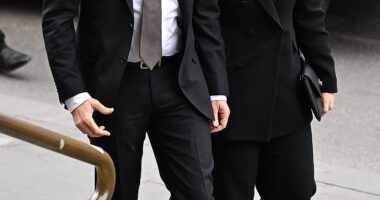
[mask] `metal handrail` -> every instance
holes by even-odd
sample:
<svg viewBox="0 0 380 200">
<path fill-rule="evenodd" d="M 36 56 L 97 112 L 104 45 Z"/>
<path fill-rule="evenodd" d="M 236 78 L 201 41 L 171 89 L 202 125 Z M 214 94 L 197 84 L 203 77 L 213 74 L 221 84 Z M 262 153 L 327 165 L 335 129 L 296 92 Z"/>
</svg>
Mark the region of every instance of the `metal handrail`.
<svg viewBox="0 0 380 200">
<path fill-rule="evenodd" d="M 112 160 L 108 154 L 100 148 L 68 137 L 46 129 L 21 120 L 0 114 L 0 132 L 10 136 L 36 145 L 73 158 L 93 165 L 96 167 L 97 177 L 96 188 L 91 200 L 111 200 L 115 185 L 115 169 Z"/>
</svg>

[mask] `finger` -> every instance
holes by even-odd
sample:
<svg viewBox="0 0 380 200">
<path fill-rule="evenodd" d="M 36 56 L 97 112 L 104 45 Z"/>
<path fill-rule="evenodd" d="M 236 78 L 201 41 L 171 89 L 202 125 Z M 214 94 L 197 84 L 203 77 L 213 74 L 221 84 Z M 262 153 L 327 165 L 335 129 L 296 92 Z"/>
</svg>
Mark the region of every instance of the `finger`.
<svg viewBox="0 0 380 200">
<path fill-rule="evenodd" d="M 96 133 L 96 131 L 92 125 L 91 125 L 90 121 L 88 121 L 84 123 L 85 128 L 87 129 L 89 133 L 87 134 L 89 137 L 93 137 L 93 138 L 97 137 L 101 137 L 102 135 Z"/>
<path fill-rule="evenodd" d="M 221 131 L 226 127 L 224 127 L 220 125 L 220 126 L 217 127 L 212 129 L 211 132 L 212 133 L 216 133 Z"/>
<path fill-rule="evenodd" d="M 217 128 L 213 127 L 211 128 L 210 129 L 210 133 L 216 133 L 217 132 Z"/>
<path fill-rule="evenodd" d="M 219 115 L 218 117 L 219 113 L 219 106 L 216 102 L 212 102 L 212 106 L 214 119 L 212 122 L 212 124 L 215 128 L 216 127 L 219 125 Z"/>
<path fill-rule="evenodd" d="M 228 113 L 224 113 L 226 114 L 221 114 L 220 118 L 219 122 L 220 120 L 220 125 L 224 127 L 226 127 L 228 123 L 229 115 Z"/>
<path fill-rule="evenodd" d="M 85 125 L 83 124 L 78 126 L 77 126 L 80 131 L 84 134 L 90 137 L 96 137 L 91 133 L 90 129 Z"/>
<path fill-rule="evenodd" d="M 219 132 L 224 129 L 226 128 L 224 127 L 226 126 L 220 125 L 216 127 L 213 127 L 211 130 L 211 132 Z"/>
<path fill-rule="evenodd" d="M 214 120 L 212 122 L 213 127 L 218 127 L 219 125 L 219 121 L 217 113 L 214 117 Z"/>
<path fill-rule="evenodd" d="M 217 129 L 214 129 L 209 131 L 211 132 L 210 133 L 212 134 L 219 133 L 215 130 Z"/>
<path fill-rule="evenodd" d="M 111 114 L 114 110 L 113 108 L 108 108 L 106 107 L 98 101 L 96 99 L 92 104 L 92 105 L 94 108 L 94 109 L 98 111 L 102 114 L 107 115 Z"/>
<path fill-rule="evenodd" d="M 334 100 L 333 98 L 330 102 L 329 109 L 330 111 L 333 110 L 334 106 Z"/>
<path fill-rule="evenodd" d="M 73 114 L 74 121 L 75 125 L 82 133 L 87 135 L 91 135 L 91 131 L 90 130 L 86 125 L 82 117 L 77 117 L 80 115 L 77 113 L 75 114 Z"/>
<path fill-rule="evenodd" d="M 214 119 L 212 123 L 214 127 L 220 126 L 219 125 L 219 120 L 218 111 L 219 113 L 218 108 L 214 108 Z"/>
<path fill-rule="evenodd" d="M 209 128 L 210 130 L 216 127 L 212 124 L 214 123 L 212 122 L 209 123 Z"/>
<path fill-rule="evenodd" d="M 91 131 L 88 125 L 87 127 L 90 131 L 89 135 L 88 133 L 87 135 L 92 138 L 97 138 L 102 137 L 104 136 L 96 133 L 93 133 L 93 131 Z"/>
<path fill-rule="evenodd" d="M 82 133 L 87 135 L 91 133 L 90 132 L 86 127 L 78 126 L 77 127 Z"/>
<path fill-rule="evenodd" d="M 327 113 L 329 110 L 329 105 L 330 107 L 329 102 L 327 99 L 323 99 L 323 113 Z"/>
<path fill-rule="evenodd" d="M 81 123 L 81 125 L 80 123 L 82 129 L 86 130 L 86 134 L 91 137 L 99 137 L 99 136 L 96 132 L 96 128 L 98 127 L 94 127 L 91 123 L 92 118 L 90 117 L 84 117 L 83 119 L 82 117 Z"/>
<path fill-rule="evenodd" d="M 209 127 L 209 131 L 212 133 L 213 130 L 216 129 L 216 128 L 213 123 L 214 122 L 210 122 Z"/>
<path fill-rule="evenodd" d="M 99 136 L 99 137 L 104 136 L 108 136 L 111 134 L 108 131 L 104 130 L 99 127 L 98 126 L 93 119 L 92 117 L 91 119 L 88 123 L 88 125 L 93 135 Z"/>
<path fill-rule="evenodd" d="M 212 133 L 214 133 L 218 131 L 218 127 L 220 126 L 216 127 L 212 125 L 209 127 L 209 132 Z"/>
</svg>

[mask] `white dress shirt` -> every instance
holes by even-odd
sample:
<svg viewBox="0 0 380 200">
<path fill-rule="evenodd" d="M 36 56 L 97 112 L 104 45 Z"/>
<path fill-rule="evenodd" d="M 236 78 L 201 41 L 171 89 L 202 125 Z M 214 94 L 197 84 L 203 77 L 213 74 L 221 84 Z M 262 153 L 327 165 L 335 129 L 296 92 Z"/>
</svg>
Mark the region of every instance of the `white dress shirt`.
<svg viewBox="0 0 380 200">
<path fill-rule="evenodd" d="M 178 20 L 180 20 L 181 16 L 178 0 L 161 0 L 162 8 L 162 56 L 171 56 L 176 54 L 180 52 L 182 48 L 182 42 L 181 38 L 182 34 L 181 29 L 178 25 Z M 141 61 L 139 54 L 140 43 L 141 21 L 142 8 L 143 0 L 133 0 L 134 14 L 134 31 L 132 37 L 131 47 L 128 58 L 128 62 L 136 63 Z M 74 110 L 80 105 L 91 97 L 87 92 L 76 95 L 66 100 L 65 104 L 70 112 Z M 226 96 L 222 95 L 211 96 L 211 101 L 218 100 L 227 100 Z"/>
<path fill-rule="evenodd" d="M 177 21 L 181 19 L 181 14 L 177 0 L 161 0 L 162 12 L 162 56 L 171 56 L 176 54 L 180 52 L 182 47 L 181 36 L 181 28 L 178 27 L 178 23 Z M 128 58 L 128 62 L 136 63 L 141 61 L 139 54 L 140 44 L 141 27 L 142 9 L 143 0 L 133 0 L 134 14 L 134 29 L 131 46 L 130 52 Z"/>
</svg>

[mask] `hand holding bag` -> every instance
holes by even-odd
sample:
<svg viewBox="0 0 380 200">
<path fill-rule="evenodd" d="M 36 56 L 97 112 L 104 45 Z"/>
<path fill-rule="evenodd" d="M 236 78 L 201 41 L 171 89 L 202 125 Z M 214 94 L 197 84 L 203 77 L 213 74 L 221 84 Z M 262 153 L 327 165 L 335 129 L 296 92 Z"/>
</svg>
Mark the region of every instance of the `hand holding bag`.
<svg viewBox="0 0 380 200">
<path fill-rule="evenodd" d="M 303 86 L 307 97 L 311 107 L 311 109 L 315 117 L 318 121 L 321 121 L 323 110 L 322 98 L 322 94 L 321 89 L 322 83 L 315 72 L 311 65 L 307 64 L 305 59 L 303 55 L 301 55 L 301 59 L 302 69 L 300 77 L 300 81 L 302 85 Z"/>
</svg>

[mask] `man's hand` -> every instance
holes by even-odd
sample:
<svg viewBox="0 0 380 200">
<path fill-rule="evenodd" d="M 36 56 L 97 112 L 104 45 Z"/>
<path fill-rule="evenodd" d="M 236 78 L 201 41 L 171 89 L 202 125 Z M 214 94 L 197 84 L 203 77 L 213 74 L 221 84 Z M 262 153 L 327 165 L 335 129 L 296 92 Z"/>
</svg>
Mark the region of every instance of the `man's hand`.
<svg viewBox="0 0 380 200">
<path fill-rule="evenodd" d="M 113 108 L 108 108 L 101 104 L 98 100 L 92 98 L 87 100 L 74 110 L 72 113 L 76 127 L 81 130 L 82 133 L 86 134 L 90 137 L 95 137 L 110 136 L 110 132 L 106 131 L 104 126 L 100 126 L 100 127 L 96 124 L 93 118 L 93 115 L 94 111 L 98 111 L 102 114 L 107 115 L 111 114 L 113 112 Z"/>
<path fill-rule="evenodd" d="M 210 131 L 211 133 L 215 133 L 220 131 L 226 128 L 228 121 L 230 113 L 230 111 L 229 106 L 228 106 L 226 101 L 215 100 L 217 101 L 212 101 L 212 105 L 214 116 L 214 121 L 211 122 L 210 127 Z"/>
<path fill-rule="evenodd" d="M 323 115 L 324 115 L 331 111 L 332 110 L 333 110 L 334 105 L 334 101 L 335 95 L 332 93 L 322 93 L 323 110 L 322 116 Z"/>
</svg>

